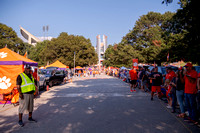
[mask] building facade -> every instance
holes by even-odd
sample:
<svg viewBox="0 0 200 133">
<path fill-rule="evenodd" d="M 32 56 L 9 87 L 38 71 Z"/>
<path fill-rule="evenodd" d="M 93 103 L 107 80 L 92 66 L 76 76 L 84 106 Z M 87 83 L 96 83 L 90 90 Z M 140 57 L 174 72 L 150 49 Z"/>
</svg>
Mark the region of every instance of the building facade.
<svg viewBox="0 0 200 133">
<path fill-rule="evenodd" d="M 97 38 L 96 46 L 96 50 L 98 57 L 98 65 L 102 65 L 102 63 L 104 59 L 105 52 L 107 48 L 107 36 L 103 35 L 103 40 L 101 40 L 101 36 L 99 35 L 97 35 L 96 40 Z"/>
</svg>

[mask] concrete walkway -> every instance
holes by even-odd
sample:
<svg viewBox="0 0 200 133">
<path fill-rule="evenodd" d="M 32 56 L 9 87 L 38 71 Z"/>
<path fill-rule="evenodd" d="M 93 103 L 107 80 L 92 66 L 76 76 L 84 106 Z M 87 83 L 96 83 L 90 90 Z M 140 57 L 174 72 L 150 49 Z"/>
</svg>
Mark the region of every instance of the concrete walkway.
<svg viewBox="0 0 200 133">
<path fill-rule="evenodd" d="M 116 78 L 104 75 L 101 75 L 95 78 L 76 78 L 73 83 L 66 84 L 52 87 L 49 91 L 43 92 L 35 101 L 35 108 L 32 116 L 39 121 L 36 123 L 29 123 L 27 119 L 28 117 L 26 113 L 23 118 L 25 126 L 20 128 L 18 125 L 18 105 L 16 108 L 12 105 L 6 105 L 3 109 L 0 105 L 0 132 L 29 133 L 70 133 L 162 133 L 177 133 L 200 132 L 200 129 L 196 126 L 190 125 L 181 118 L 176 118 L 175 114 L 170 113 L 170 110 L 166 109 L 166 104 L 158 99 L 156 97 L 154 101 L 150 101 L 150 94 L 142 92 L 137 89 L 137 92 L 130 92 L 128 84 Z"/>
</svg>

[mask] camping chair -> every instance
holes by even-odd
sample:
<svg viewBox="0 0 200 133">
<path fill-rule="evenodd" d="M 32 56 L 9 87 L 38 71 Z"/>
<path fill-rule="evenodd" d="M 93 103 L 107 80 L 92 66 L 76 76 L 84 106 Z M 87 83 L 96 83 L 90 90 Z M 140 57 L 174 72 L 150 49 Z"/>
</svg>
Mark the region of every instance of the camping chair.
<svg viewBox="0 0 200 133">
<path fill-rule="evenodd" d="M 18 105 L 19 96 L 18 98 L 17 95 L 19 94 L 17 88 L 13 88 L 13 89 L 10 93 L 4 94 L 3 95 L 3 99 L 5 102 L 3 106 L 4 107 L 8 101 L 12 101 L 11 102 L 14 106 Z"/>
</svg>

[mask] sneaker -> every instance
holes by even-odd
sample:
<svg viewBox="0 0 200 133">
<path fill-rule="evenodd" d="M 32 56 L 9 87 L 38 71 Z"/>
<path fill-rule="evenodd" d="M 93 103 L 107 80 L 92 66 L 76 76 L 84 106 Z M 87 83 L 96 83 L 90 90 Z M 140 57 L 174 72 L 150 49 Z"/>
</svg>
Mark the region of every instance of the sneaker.
<svg viewBox="0 0 200 133">
<path fill-rule="evenodd" d="M 19 126 L 23 127 L 24 125 L 23 121 L 21 120 L 18 121 Z"/>
<path fill-rule="evenodd" d="M 129 90 L 132 92 L 133 92 L 133 90 Z"/>
<path fill-rule="evenodd" d="M 169 105 L 165 106 L 169 109 L 173 108 Z"/>
<path fill-rule="evenodd" d="M 27 119 L 31 122 L 35 122 L 36 124 L 37 121 L 31 118 L 29 118 Z"/>
<path fill-rule="evenodd" d="M 136 92 L 136 90 L 132 90 L 135 92 Z"/>
</svg>

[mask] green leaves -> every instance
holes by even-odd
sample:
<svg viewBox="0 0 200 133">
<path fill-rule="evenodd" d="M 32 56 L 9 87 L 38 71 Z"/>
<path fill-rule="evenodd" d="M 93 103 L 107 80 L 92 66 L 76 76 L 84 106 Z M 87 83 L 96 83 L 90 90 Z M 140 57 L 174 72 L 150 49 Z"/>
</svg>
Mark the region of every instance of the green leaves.
<svg viewBox="0 0 200 133">
<path fill-rule="evenodd" d="M 56 38 L 55 38 L 50 41 L 46 41 L 39 43 L 38 42 L 36 46 L 32 51 L 32 56 L 31 58 L 36 60 L 37 62 L 38 60 L 39 65 L 46 65 L 47 62 L 52 63 L 56 61 L 57 60 L 61 61 L 64 64 L 70 67 L 73 67 L 74 65 L 74 52 L 76 53 L 75 58 L 75 62 L 76 66 L 86 66 L 94 64 L 98 63 L 97 62 L 97 55 L 95 52 L 95 50 L 91 43 L 89 39 L 87 39 L 82 36 L 68 35 L 67 33 L 63 32 L 58 36 L 60 37 Z"/>
<path fill-rule="evenodd" d="M 136 51 L 134 49 L 131 45 L 126 45 L 119 43 L 121 44 L 116 44 L 113 46 L 109 45 L 105 53 L 105 60 L 103 61 L 103 65 L 108 66 L 120 67 L 124 66 L 127 67 L 131 67 L 133 57 L 134 58 L 139 58 L 140 54 Z"/>
<path fill-rule="evenodd" d="M 27 51 L 33 46 L 31 45 L 30 45 L 26 43 L 25 43 L 19 38 L 18 37 L 16 33 L 12 28 L 7 26 L 7 25 L 0 23 L 0 48 L 4 48 L 7 45 L 8 48 L 16 52 L 20 51 L 19 52 L 19 54 L 24 55 L 26 51 Z"/>
</svg>

